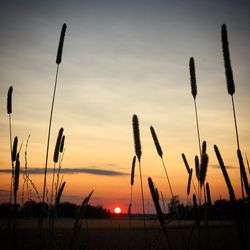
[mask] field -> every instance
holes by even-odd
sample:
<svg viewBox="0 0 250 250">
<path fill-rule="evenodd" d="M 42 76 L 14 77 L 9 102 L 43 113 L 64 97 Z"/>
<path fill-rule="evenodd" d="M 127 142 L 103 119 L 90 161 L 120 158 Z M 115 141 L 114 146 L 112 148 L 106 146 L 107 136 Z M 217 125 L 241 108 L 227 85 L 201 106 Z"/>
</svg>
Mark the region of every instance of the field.
<svg viewBox="0 0 250 250">
<path fill-rule="evenodd" d="M 129 227 L 129 220 L 117 219 L 93 219 L 88 220 L 88 228 L 83 222 L 83 228 L 79 233 L 78 237 L 71 249 L 169 249 L 167 242 L 160 228 L 158 221 L 152 220 L 146 220 L 147 227 L 146 234 L 144 237 L 143 220 L 131 220 L 131 230 Z M 209 226 L 202 225 L 199 230 L 194 226 L 193 221 L 176 221 L 167 225 L 170 242 L 172 249 L 237 249 L 240 243 L 234 225 L 229 221 L 223 221 L 209 222 Z M 7 232 L 3 226 L 4 220 L 1 221 L 1 227 L 0 238 L 3 249 L 39 249 L 39 239 L 38 220 L 34 219 L 23 219 L 18 220 L 16 240 L 8 236 Z M 56 222 L 54 233 L 52 234 L 45 229 L 43 235 L 43 239 L 42 243 L 45 249 L 69 249 L 69 246 L 73 231 L 72 230 L 74 223 L 74 219 L 61 219 Z"/>
</svg>

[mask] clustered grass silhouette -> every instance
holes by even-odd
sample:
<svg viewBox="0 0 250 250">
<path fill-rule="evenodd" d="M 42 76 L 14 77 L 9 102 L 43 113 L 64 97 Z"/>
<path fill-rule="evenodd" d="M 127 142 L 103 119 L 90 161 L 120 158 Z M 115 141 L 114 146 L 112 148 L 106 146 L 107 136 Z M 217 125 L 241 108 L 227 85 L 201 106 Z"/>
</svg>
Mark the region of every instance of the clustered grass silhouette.
<svg viewBox="0 0 250 250">
<path fill-rule="evenodd" d="M 220 166 L 227 186 L 232 207 L 233 216 L 241 245 L 241 249 L 248 249 L 250 246 L 248 241 L 249 231 L 249 212 L 250 188 L 244 162 L 240 148 L 238 128 L 237 124 L 234 100 L 233 97 L 235 90 L 230 58 L 229 48 L 226 25 L 222 24 L 221 31 L 222 47 L 227 85 L 228 94 L 231 95 L 237 146 L 237 155 L 239 163 L 241 185 L 244 210 L 244 214 L 240 214 L 234 191 L 231 182 L 219 151 L 218 147 L 214 144 L 214 150 Z M 191 181 L 193 185 L 194 192 L 193 197 L 193 201 L 194 217 L 198 231 L 200 227 L 202 217 L 200 209 L 202 206 L 202 192 L 204 192 L 204 201 L 205 211 L 202 218 L 207 221 L 206 227 L 209 228 L 208 219 L 209 214 L 211 214 L 212 202 L 209 184 L 206 179 L 209 162 L 209 157 L 207 153 L 207 144 L 204 140 L 201 146 L 201 140 L 199 123 L 196 98 L 197 96 L 197 88 L 195 68 L 195 62 L 193 57 L 190 57 L 189 65 L 191 88 L 191 92 L 194 100 L 195 114 L 198 141 L 199 155 L 194 156 L 195 170 L 198 187 L 198 192 L 192 179 L 193 173 L 193 168 L 191 168 L 184 153 L 182 153 L 182 158 L 188 174 L 187 192 L 187 196 L 189 196 L 191 188 Z M 148 183 L 154 205 L 163 232 L 166 237 L 169 249 L 171 249 L 171 244 L 167 232 L 167 222 L 160 206 L 158 190 L 153 183 L 152 178 L 148 176 Z M 166 169 L 163 158 L 163 152 L 157 136 L 153 127 L 151 125 L 150 129 L 153 140 L 158 154 L 162 160 L 163 165 L 168 183 L 172 201 L 174 200 L 174 196 L 170 182 L 170 178 Z M 141 144 L 136 145 L 136 139 L 139 134 L 139 128 L 138 125 L 136 131 L 134 128 L 135 152 L 139 154 L 138 160 L 140 159 L 141 151 Z M 188 250 L 190 247 L 192 233 L 188 244 Z M 133 125 L 134 123 L 134 116 L 138 120 L 137 116 L 133 115 Z M 199 206 L 197 202 L 197 195 L 199 198 Z M 142 177 L 140 174 L 140 180 L 142 184 Z M 246 158 L 249 170 L 249 165 L 247 157 Z M 248 196 L 245 198 L 244 193 Z M 143 208 L 143 215 L 144 213 L 144 206 Z"/>
<path fill-rule="evenodd" d="M 42 205 L 45 206 L 45 197 L 49 203 L 49 231 L 52 240 L 54 233 L 54 224 L 57 216 L 56 211 L 64 190 L 66 183 L 60 175 L 61 167 L 65 151 L 64 145 L 65 141 L 64 128 L 59 129 L 54 151 L 53 161 L 54 163 L 50 193 L 50 202 L 47 185 L 47 174 L 49 157 L 50 139 L 57 85 L 58 81 L 59 67 L 62 60 L 62 55 L 66 28 L 66 24 L 63 24 L 60 37 L 56 60 L 57 66 L 49 120 L 44 172 L 42 199 L 35 185 L 29 176 L 28 169 L 27 151 L 30 134 L 26 142 L 25 157 L 25 170 L 23 175 L 22 202 L 24 201 L 25 191 L 27 199 L 31 201 L 31 188 L 33 189 Z M 198 231 L 198 236 L 202 224 L 202 220 L 206 221 L 206 228 L 209 229 L 209 225 L 208 221 L 211 217 L 213 207 L 209 183 L 206 180 L 209 163 L 209 157 L 207 153 L 207 143 L 205 139 L 201 145 L 200 129 L 198 116 L 197 99 L 197 87 L 195 67 L 195 62 L 192 56 L 189 61 L 189 66 L 191 89 L 191 93 L 194 100 L 195 116 L 199 152 L 194 157 L 194 167 L 190 167 L 184 152 L 181 155 L 188 174 L 187 189 L 187 199 L 192 191 L 193 210 L 194 226 L 191 231 L 186 249 L 191 249 L 192 245 L 193 236 L 194 228 Z M 228 38 L 226 25 L 223 24 L 221 30 L 222 47 L 228 93 L 231 97 L 237 145 L 237 155 L 239 163 L 241 188 L 244 210 L 243 214 L 240 213 L 234 190 L 232 185 L 225 165 L 218 147 L 214 144 L 214 150 L 228 189 L 235 226 L 241 243 L 240 247 L 245 250 L 249 248 L 248 236 L 249 234 L 249 210 L 250 188 L 243 158 L 240 147 L 239 137 L 234 100 L 235 88 L 230 58 Z M 172 218 L 166 218 L 166 210 L 163 192 L 160 192 L 164 211 L 162 211 L 159 192 L 151 177 L 147 177 L 149 189 L 162 231 L 166 239 L 168 249 L 174 249 L 168 231 L 168 223 L 178 214 L 178 208 L 174 206 L 176 197 L 171 184 L 171 176 L 169 176 L 163 156 L 163 151 L 156 133 L 154 127 L 151 125 L 150 130 L 156 149 L 157 153 L 161 159 L 168 185 L 169 191 L 174 208 L 174 217 Z M 132 161 L 130 184 L 130 200 L 128 208 L 129 222 L 129 228 L 132 229 L 131 222 L 132 217 L 133 189 L 135 176 L 136 162 L 138 162 L 140 181 L 141 200 L 142 206 L 144 233 L 144 245 L 147 240 L 146 235 L 146 218 L 141 158 L 142 154 L 142 150 L 138 116 L 135 113 L 132 118 L 132 122 L 135 154 Z M 9 128 L 11 163 L 11 179 L 9 204 L 16 206 L 19 187 L 20 171 L 20 156 L 22 143 L 18 151 L 18 136 L 12 138 L 12 99 L 13 87 L 11 86 L 8 91 L 7 98 L 7 112 L 9 119 Z M 82 226 L 83 219 L 86 215 L 86 209 L 93 193 L 93 189 L 83 201 L 75 219 L 71 239 L 69 245 L 69 249 L 74 249 L 76 247 L 76 240 L 80 233 Z M 16 223 L 17 225 L 16 211 L 10 210 L 8 224 L 8 232 L 13 234 L 14 242 L 17 232 Z M 40 210 L 40 220 L 39 249 L 49 247 L 43 243 L 44 219 L 44 211 Z M 197 186 L 193 179 L 194 170 L 197 181 Z M 250 174 L 249 162 L 246 155 L 246 160 L 248 168 Z M 202 214 L 201 210 L 202 206 L 206 207 Z M 202 196 L 203 194 L 204 206 L 202 203 Z M 88 230 L 88 223 L 86 219 L 86 226 Z"/>
<path fill-rule="evenodd" d="M 43 185 L 42 200 L 35 184 L 29 176 L 28 167 L 27 153 L 30 136 L 29 134 L 26 144 L 25 155 L 25 165 L 23 173 L 22 202 L 24 204 L 25 188 L 26 190 L 26 199 L 32 201 L 31 194 L 31 188 L 34 190 L 39 201 L 41 201 L 42 207 L 39 220 L 40 223 L 39 244 L 38 248 L 43 249 L 41 248 L 47 249 L 48 245 L 44 244 L 44 240 L 46 241 L 43 237 L 45 209 L 46 209 L 45 197 L 47 197 L 47 201 L 49 201 L 47 183 L 47 174 L 49 157 L 50 139 L 54 107 L 59 69 L 59 66 L 62 60 L 62 56 L 64 40 L 66 29 L 66 24 L 63 24 L 60 37 L 56 60 L 57 67 L 51 107 L 49 122 L 47 143 L 46 152 L 44 172 L 44 183 Z M 17 225 L 17 211 L 16 207 L 17 203 L 17 195 L 19 188 L 20 166 L 20 152 L 22 147 L 22 143 L 18 151 L 18 137 L 16 136 L 13 143 L 12 132 L 12 99 L 13 87 L 11 86 L 8 91 L 7 96 L 7 113 L 9 117 L 9 132 L 10 142 L 11 164 L 11 179 L 9 203 L 10 207 L 8 225 L 8 235 L 13 237 L 13 250 L 18 248 L 16 241 Z M 54 224 L 56 216 L 57 207 L 59 203 L 66 184 L 62 176 L 60 180 L 60 172 L 65 150 L 64 147 L 65 139 L 65 135 L 63 135 L 64 130 L 62 127 L 58 133 L 57 141 L 56 141 L 53 158 L 54 164 L 50 194 L 49 213 L 49 225 L 50 233 L 52 233 L 51 237 L 53 238 Z M 83 201 L 80 211 L 75 221 L 74 232 L 69 247 L 71 249 L 78 232 L 81 228 L 82 223 L 82 219 L 85 215 L 86 211 L 85 211 L 93 192 L 93 190 Z M 56 174 L 56 166 L 58 163 L 58 169 Z M 12 207 L 12 202 L 14 202 L 14 210 Z M 31 187 L 28 187 L 30 183 Z"/>
</svg>

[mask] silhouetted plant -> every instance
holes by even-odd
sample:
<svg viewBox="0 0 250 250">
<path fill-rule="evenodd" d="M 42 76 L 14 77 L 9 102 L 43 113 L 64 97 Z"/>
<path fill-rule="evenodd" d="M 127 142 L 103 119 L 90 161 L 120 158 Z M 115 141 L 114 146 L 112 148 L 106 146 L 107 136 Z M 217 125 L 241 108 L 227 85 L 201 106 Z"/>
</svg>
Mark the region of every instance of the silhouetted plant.
<svg viewBox="0 0 250 250">
<path fill-rule="evenodd" d="M 242 249 L 247 249 L 246 242 L 246 240 L 244 236 L 243 225 L 242 227 L 241 217 L 239 213 L 236 201 L 234 190 L 233 188 L 229 177 L 227 171 L 220 153 L 218 148 L 215 144 L 214 147 L 214 149 L 220 166 L 226 183 L 229 193 L 230 200 L 232 207 L 233 217 L 235 221 L 236 228 L 241 241 L 242 247 Z"/>
<path fill-rule="evenodd" d="M 43 188 L 42 199 L 42 203 L 44 203 L 46 194 L 47 194 L 46 186 L 47 178 L 48 158 L 49 153 L 50 139 L 51 128 L 53 116 L 54 105 L 56 93 L 57 83 L 58 76 L 59 70 L 59 66 L 62 60 L 62 56 L 64 40 L 65 36 L 66 28 L 67 27 L 66 24 L 63 24 L 61 31 L 59 43 L 56 60 L 57 67 L 56 68 L 56 73 L 54 87 L 53 93 L 52 100 L 50 115 L 48 128 L 48 132 L 47 143 L 45 160 L 44 177 Z M 42 240 L 43 220 L 43 213 L 41 213 L 40 228 L 40 237 L 39 235 L 40 241 L 40 245 L 42 244 Z"/>
<path fill-rule="evenodd" d="M 163 152 L 160 145 L 159 141 L 155 132 L 154 128 L 151 125 L 150 129 L 153 140 L 156 147 L 157 152 L 160 157 L 161 158 L 164 169 L 167 179 L 168 183 L 172 198 L 174 197 L 171 184 L 170 181 L 167 171 L 163 157 Z"/>
<path fill-rule="evenodd" d="M 143 213 L 144 231 L 144 233 L 146 228 L 145 215 L 145 208 L 144 201 L 143 184 L 142 179 L 141 162 L 141 157 L 142 153 L 141 148 L 140 136 L 139 123 L 137 115 L 134 114 L 132 119 L 133 131 L 134 139 L 135 153 L 138 159 L 139 165 L 140 178 L 141 190 L 142 203 Z"/>
<path fill-rule="evenodd" d="M 196 225 L 199 229 L 200 223 L 200 218 L 198 209 L 197 200 L 195 194 L 193 194 L 193 203 L 194 213 Z"/>
<path fill-rule="evenodd" d="M 206 153 L 207 145 L 206 141 L 203 141 L 202 146 L 202 155 Z"/>
<path fill-rule="evenodd" d="M 193 57 L 191 57 L 189 63 L 190 76 L 191 88 L 191 92 L 194 100 L 195 112 L 196 121 L 197 131 L 198 141 L 200 156 L 201 158 L 201 144 L 200 133 L 198 117 L 197 105 L 196 101 L 197 91 L 196 79 L 195 66 L 195 62 Z"/>
<path fill-rule="evenodd" d="M 32 200 L 31 193 L 31 188 L 29 188 L 29 182 L 36 195 L 40 203 L 41 201 L 41 199 L 35 184 L 32 180 L 29 175 L 28 168 L 28 161 L 27 157 L 28 153 L 28 147 L 30 136 L 31 135 L 29 135 L 26 142 L 25 151 L 25 162 L 23 174 L 23 178 L 22 195 L 22 203 L 24 203 L 24 199 L 25 187 L 26 185 L 27 200 L 30 201 Z"/>
<path fill-rule="evenodd" d="M 19 153 L 17 153 L 15 160 L 15 166 L 14 181 L 14 204 L 16 205 L 17 196 L 17 192 L 19 187 L 19 182 L 20 168 Z"/>
<path fill-rule="evenodd" d="M 208 161 L 209 159 L 207 154 L 206 153 L 202 155 L 200 166 L 200 187 L 202 188 L 205 182 L 206 174 L 207 173 Z"/>
<path fill-rule="evenodd" d="M 228 38 L 227 29 L 226 25 L 224 23 L 221 28 L 221 33 L 222 49 L 224 61 L 225 73 L 227 85 L 227 90 L 229 95 L 231 95 L 232 106 L 234 121 L 236 137 L 237 146 L 237 150 L 240 150 L 240 144 L 239 140 L 238 127 L 237 122 L 235 105 L 233 96 L 235 92 L 235 86 L 234 82 L 233 73 L 231 65 L 230 55 Z M 243 174 L 241 171 L 241 167 L 240 170 L 241 187 L 242 195 L 243 199 L 244 197 L 243 182 L 242 177 L 243 179 Z"/>
<path fill-rule="evenodd" d="M 242 178 L 244 185 L 246 193 L 250 198 L 250 189 L 247 176 L 244 163 L 242 155 L 240 150 L 238 148 L 237 153 L 238 158 L 239 162 L 240 168 L 242 174 Z"/>
<path fill-rule="evenodd" d="M 148 183 L 152 198 L 158 218 L 159 222 L 160 222 L 161 228 L 167 240 L 168 245 L 169 249 L 172 249 L 169 239 L 169 238 L 166 226 L 165 224 L 164 215 L 162 212 L 159 202 L 159 197 L 156 192 L 157 188 L 155 188 L 152 180 L 150 176 L 148 179 Z"/>
<path fill-rule="evenodd" d="M 59 183 L 60 175 L 61 167 L 65 151 L 64 145 L 65 143 L 65 135 L 63 135 L 61 140 L 59 154 L 59 164 L 57 173 L 56 188 L 56 193 L 55 191 L 56 195 L 54 196 L 57 196 L 58 188 L 58 187 L 63 183 Z M 62 182 L 62 180 L 60 181 Z"/>
<path fill-rule="evenodd" d="M 54 186 L 55 182 L 54 184 L 55 170 L 56 164 L 58 161 L 59 157 L 60 147 L 62 139 L 64 129 L 62 128 L 61 127 L 58 133 L 57 139 L 55 147 L 53 160 L 54 162 L 53 174 L 52 179 L 51 196 L 51 204 L 52 206 L 53 196 Z"/>
<path fill-rule="evenodd" d="M 206 185 L 206 189 L 207 199 L 207 204 L 211 207 L 212 206 L 212 202 L 210 190 L 209 184 L 207 181 Z"/>
<path fill-rule="evenodd" d="M 190 169 L 190 171 L 188 179 L 187 192 L 188 197 L 190 193 L 191 182 L 192 178 L 193 169 Z"/>
<path fill-rule="evenodd" d="M 69 248 L 72 249 L 74 241 L 75 241 L 76 237 L 80 230 L 82 226 L 82 222 L 83 218 L 85 215 L 87 206 L 92 195 L 94 191 L 93 189 L 89 194 L 83 201 L 81 205 L 80 209 L 76 217 L 74 224 L 73 234 L 71 239 Z"/>
<path fill-rule="evenodd" d="M 48 159 L 49 150 L 50 140 L 51 127 L 52 123 L 53 113 L 55 98 L 56 95 L 57 81 L 59 70 L 59 66 L 62 60 L 62 54 L 64 41 L 66 29 L 66 24 L 63 24 L 60 37 L 59 44 L 58 48 L 56 61 L 57 65 L 55 81 L 53 94 L 52 101 L 51 110 L 50 115 L 48 132 L 47 145 L 46 155 L 45 164 L 44 180 L 43 191 L 42 202 L 44 203 L 45 198 L 46 180 L 47 173 Z"/>
<path fill-rule="evenodd" d="M 10 205 L 12 202 L 12 190 L 14 174 L 14 164 L 12 160 L 12 142 L 12 122 L 11 118 L 12 110 L 12 98 L 13 88 L 11 85 L 8 90 L 7 97 L 7 112 L 9 119 L 9 132 L 10 144 L 11 162 L 12 173 L 11 177 L 10 194 Z"/>
<path fill-rule="evenodd" d="M 130 198 L 130 204 L 132 207 L 132 195 L 134 182 L 135 168 L 136 160 L 136 156 L 134 156 L 132 161 L 131 174 L 130 183 L 131 187 Z"/>
<path fill-rule="evenodd" d="M 192 173 L 190 177 L 190 175 L 191 169 L 186 158 L 185 154 L 183 152 L 182 154 L 182 158 L 185 165 L 186 169 L 188 173 L 188 175 L 191 179 L 189 180 L 192 182 L 193 186 L 196 196 L 198 195 L 197 192 L 195 185 L 192 178 Z"/>
</svg>

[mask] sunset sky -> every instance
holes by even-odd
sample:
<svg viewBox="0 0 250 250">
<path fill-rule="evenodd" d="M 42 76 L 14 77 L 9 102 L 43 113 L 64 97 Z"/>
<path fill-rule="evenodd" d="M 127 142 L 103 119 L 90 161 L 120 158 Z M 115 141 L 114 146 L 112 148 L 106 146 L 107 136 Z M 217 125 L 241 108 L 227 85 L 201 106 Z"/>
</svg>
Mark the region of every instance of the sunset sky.
<svg viewBox="0 0 250 250">
<path fill-rule="evenodd" d="M 62 63 L 60 68 L 52 128 L 49 168 L 53 167 L 53 152 L 58 130 L 63 126 L 66 137 L 65 144 L 66 150 L 62 165 L 64 178 L 66 185 L 62 200 L 78 203 L 94 188 L 91 204 L 103 206 L 110 209 L 119 206 L 126 212 L 129 203 L 131 162 L 134 155 L 132 120 L 133 113 L 139 117 L 142 147 L 142 169 L 147 211 L 154 212 L 147 183 L 147 177 L 151 177 L 168 202 L 170 194 L 161 161 L 157 154 L 150 133 L 149 126 L 154 126 L 163 150 L 167 169 L 172 183 L 174 194 L 179 195 L 182 202 L 186 203 L 186 188 L 188 176 L 180 154 L 185 153 L 191 165 L 194 166 L 194 156 L 199 154 L 198 148 L 193 100 L 191 93 L 188 64 L 190 56 L 195 58 L 198 94 L 197 99 L 201 137 L 208 142 L 209 166 L 207 176 L 213 199 L 229 197 L 223 177 L 213 150 L 213 144 L 218 145 L 226 165 L 230 166 L 229 173 L 238 196 L 240 186 L 236 150 L 236 143 L 230 97 L 227 93 L 221 45 L 220 29 L 223 23 L 227 24 L 231 57 L 236 89 L 235 100 L 242 153 L 250 158 L 250 114 L 249 103 L 250 87 L 249 83 L 250 75 L 250 39 L 249 22 L 250 2 L 246 0 L 232 1 L 225 0 L 211 1 L 129 0 L 33 1 L 2 1 L 0 11 L 0 190 L 0 202 L 7 201 L 10 187 L 10 176 L 5 169 L 11 169 L 8 121 L 6 109 L 7 90 L 13 85 L 13 112 L 12 116 L 13 136 L 18 136 L 20 142 L 24 142 L 21 154 L 21 167 L 24 167 L 24 154 L 27 137 L 31 135 L 28 150 L 28 166 L 31 170 L 31 177 L 41 193 L 42 189 L 43 177 L 38 171 L 31 168 L 44 168 L 49 115 L 56 68 L 55 60 L 62 23 L 67 24 Z M 134 192 L 134 212 L 141 212 L 140 189 L 137 165 Z M 48 175 L 48 185 L 51 186 L 51 174 Z"/>
</svg>

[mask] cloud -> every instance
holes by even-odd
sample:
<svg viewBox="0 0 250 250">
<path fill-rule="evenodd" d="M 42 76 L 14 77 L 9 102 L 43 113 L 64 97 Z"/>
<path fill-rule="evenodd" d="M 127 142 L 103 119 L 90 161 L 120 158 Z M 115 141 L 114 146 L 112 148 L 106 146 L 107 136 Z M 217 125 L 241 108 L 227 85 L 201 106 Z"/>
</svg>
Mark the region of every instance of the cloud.
<svg viewBox="0 0 250 250">
<path fill-rule="evenodd" d="M 129 174 L 127 173 L 126 173 L 118 171 L 109 170 L 94 168 L 62 168 L 61 171 L 61 173 L 66 174 L 74 174 L 83 173 L 96 175 L 115 176 L 124 176 Z M 44 168 L 29 168 L 28 171 L 29 174 L 44 174 Z M 11 173 L 11 169 L 0 169 L 0 173 Z M 53 168 L 48 168 L 47 171 L 47 173 L 53 173 Z M 21 173 L 25 171 L 23 170 L 21 170 Z"/>
<path fill-rule="evenodd" d="M 240 167 L 234 166 L 225 166 L 227 170 L 228 169 L 230 170 L 233 169 L 237 169 Z M 210 166 L 209 164 L 209 167 L 216 168 L 220 168 L 220 165 L 215 164 L 211 164 Z"/>
</svg>

